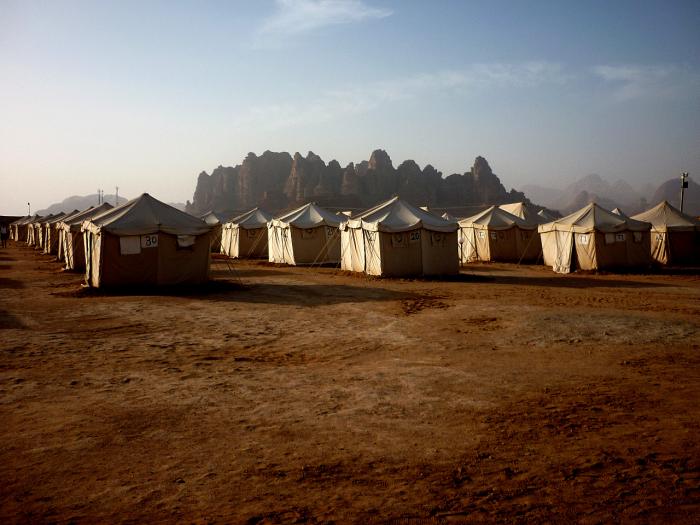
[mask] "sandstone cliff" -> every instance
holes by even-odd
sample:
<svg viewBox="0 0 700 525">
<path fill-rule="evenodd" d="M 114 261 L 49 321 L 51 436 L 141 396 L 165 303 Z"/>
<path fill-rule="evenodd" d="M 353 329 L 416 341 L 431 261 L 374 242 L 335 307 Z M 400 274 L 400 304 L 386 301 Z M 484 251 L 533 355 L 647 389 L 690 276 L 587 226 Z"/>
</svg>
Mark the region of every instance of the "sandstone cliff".
<svg viewBox="0 0 700 525">
<path fill-rule="evenodd" d="M 414 160 L 406 160 L 396 167 L 386 151 L 379 149 L 371 153 L 369 160 L 349 164 L 343 169 L 335 159 L 327 164 L 317 155 L 310 151 L 304 156 L 296 152 L 293 157 L 287 153 L 265 152 L 259 157 L 250 152 L 241 165 L 234 167 L 218 167 L 210 175 L 204 172 L 199 175 L 193 199 L 188 205 L 188 212 L 200 214 L 213 210 L 245 209 L 260 205 L 277 210 L 313 200 L 327 206 L 355 208 L 369 207 L 396 194 L 417 205 L 427 205 L 433 207 L 465 207 L 527 200 L 524 194 L 513 190 L 507 191 L 484 157 L 477 157 L 472 168 L 462 174 L 453 174 L 445 178 L 430 164 L 421 169 Z"/>
</svg>

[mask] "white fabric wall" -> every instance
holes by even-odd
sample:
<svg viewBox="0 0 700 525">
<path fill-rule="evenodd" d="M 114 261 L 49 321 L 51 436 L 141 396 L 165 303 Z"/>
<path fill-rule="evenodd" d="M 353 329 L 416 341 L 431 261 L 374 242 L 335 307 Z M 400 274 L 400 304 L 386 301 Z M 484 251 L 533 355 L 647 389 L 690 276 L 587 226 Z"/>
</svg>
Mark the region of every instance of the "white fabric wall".
<svg viewBox="0 0 700 525">
<path fill-rule="evenodd" d="M 553 271 L 560 273 L 569 273 L 571 270 L 571 265 L 574 237 L 572 232 L 556 231 L 545 232 L 540 234 L 541 238 L 543 253 L 544 264 L 553 268 Z"/>
</svg>

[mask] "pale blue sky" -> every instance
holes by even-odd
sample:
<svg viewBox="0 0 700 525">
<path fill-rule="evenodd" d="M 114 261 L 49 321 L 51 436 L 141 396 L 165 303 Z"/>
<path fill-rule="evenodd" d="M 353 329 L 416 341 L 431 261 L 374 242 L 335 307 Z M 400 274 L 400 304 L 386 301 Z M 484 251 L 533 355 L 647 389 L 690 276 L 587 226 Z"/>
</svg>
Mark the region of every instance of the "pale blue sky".
<svg viewBox="0 0 700 525">
<path fill-rule="evenodd" d="M 73 194 L 87 194 L 99 187 L 133 197 L 145 190 L 166 201 L 191 200 L 198 172 L 241 162 L 248 151 L 314 151 L 326 160 L 361 161 L 375 148 L 385 147 L 396 164 L 411 157 L 422 166 L 429 162 L 445 174 L 466 171 L 476 155 L 484 155 L 509 188 L 531 183 L 559 186 L 590 172 L 643 184 L 676 176 L 682 168 L 697 175 L 700 170 L 700 2 L 486 1 L 295 0 L 234 2 L 0 1 L 0 213 L 23 213 L 29 200 L 35 210 Z"/>
</svg>

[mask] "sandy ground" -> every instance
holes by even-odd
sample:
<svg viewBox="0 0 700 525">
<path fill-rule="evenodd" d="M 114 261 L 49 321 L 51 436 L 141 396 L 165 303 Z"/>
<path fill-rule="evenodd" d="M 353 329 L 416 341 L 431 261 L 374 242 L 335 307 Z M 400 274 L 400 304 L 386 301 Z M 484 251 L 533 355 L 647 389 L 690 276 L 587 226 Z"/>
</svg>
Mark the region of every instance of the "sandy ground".
<svg viewBox="0 0 700 525">
<path fill-rule="evenodd" d="M 1 523 L 91 522 L 298 523 L 622 522 L 700 522 L 700 277 L 691 275 L 557 275 L 542 267 L 476 264 L 452 282 L 367 279 L 328 269 L 274 267 L 263 263 L 235 262 L 235 275 L 220 260 L 214 265 L 216 281 L 201 292 L 108 295 L 80 292 L 80 275 L 62 272 L 58 263 L 26 247 L 13 245 L 0 252 L 0 515 Z"/>
</svg>

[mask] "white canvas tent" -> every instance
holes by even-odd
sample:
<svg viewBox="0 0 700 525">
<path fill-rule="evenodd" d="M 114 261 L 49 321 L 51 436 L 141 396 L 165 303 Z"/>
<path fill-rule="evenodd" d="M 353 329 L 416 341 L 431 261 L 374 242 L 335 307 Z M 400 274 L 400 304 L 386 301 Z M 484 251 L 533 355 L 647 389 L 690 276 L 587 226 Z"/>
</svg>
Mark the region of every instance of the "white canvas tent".
<svg viewBox="0 0 700 525">
<path fill-rule="evenodd" d="M 503 204 L 499 206 L 499 208 L 522 219 L 532 225 L 537 225 L 552 221 L 553 218 L 549 219 L 540 213 L 545 212 L 545 210 L 524 202 Z"/>
<path fill-rule="evenodd" d="M 38 216 L 35 215 L 34 217 L 30 216 L 26 216 L 19 219 L 12 223 L 11 223 L 10 227 L 11 239 L 17 242 L 21 241 L 26 242 L 27 239 L 28 223 Z"/>
<path fill-rule="evenodd" d="M 114 208 L 111 204 L 105 202 L 96 207 L 92 207 L 70 217 L 65 218 L 55 226 L 59 234 L 59 242 L 62 246 L 59 250 L 59 260 L 65 260 L 65 269 L 70 270 L 83 271 L 85 267 L 84 236 L 81 230 L 83 222 Z"/>
<path fill-rule="evenodd" d="M 80 211 L 76 209 L 69 213 L 63 213 L 56 215 L 44 224 L 43 241 L 43 253 L 48 255 L 57 254 L 59 245 L 58 238 L 59 236 L 56 227 L 58 223 L 65 219 L 80 213 Z"/>
<path fill-rule="evenodd" d="M 457 224 L 453 221 L 448 221 L 395 197 L 341 224 L 341 268 L 348 271 L 364 272 L 370 275 L 391 276 L 449 275 L 459 273 L 459 263 L 457 255 Z"/>
<path fill-rule="evenodd" d="M 700 222 L 692 217 L 683 213 L 671 205 L 666 200 L 649 210 L 634 216 L 636 220 L 649 222 L 652 226 L 651 235 L 651 254 L 654 261 L 660 264 L 685 264 L 700 265 Z"/>
<path fill-rule="evenodd" d="M 26 240 L 28 246 L 38 246 L 39 242 L 39 226 L 42 221 L 49 219 L 53 215 L 43 216 L 35 215 L 32 219 L 27 225 L 27 242 Z"/>
<path fill-rule="evenodd" d="M 213 253 L 217 253 L 221 252 L 221 246 L 223 229 L 223 225 L 230 220 L 230 217 L 234 216 L 234 212 L 217 212 L 211 211 L 200 216 L 200 217 L 204 222 L 212 227 L 211 234 L 211 250 Z"/>
<path fill-rule="evenodd" d="M 524 260 L 531 261 L 537 260 L 541 253 L 541 246 L 537 230 L 537 223 L 529 222 L 496 206 L 493 206 L 477 214 L 459 221 L 460 233 L 459 241 L 460 247 L 460 259 L 462 263 L 483 261 L 519 262 Z"/>
<path fill-rule="evenodd" d="M 268 257 L 270 262 L 294 265 L 308 264 L 338 263 L 340 259 L 340 244 L 338 227 L 342 218 L 314 203 L 309 203 L 268 222 Z"/>
<path fill-rule="evenodd" d="M 63 218 L 66 214 L 65 212 L 61 212 L 57 214 L 50 214 L 34 224 L 35 232 L 35 248 L 43 252 L 45 247 L 46 241 L 46 225 L 53 222 L 57 218 Z"/>
<path fill-rule="evenodd" d="M 257 207 L 245 213 L 233 218 L 222 226 L 221 247 L 221 253 L 234 258 L 268 258 L 268 231 L 267 224 L 274 217 L 268 212 Z"/>
<path fill-rule="evenodd" d="M 559 220 L 539 226 L 545 265 L 551 266 L 556 273 L 568 273 L 574 269 L 591 270 L 628 267 L 644 267 L 650 264 L 650 235 L 651 224 L 619 216 L 595 204 L 591 203 L 583 208 Z"/>
<path fill-rule="evenodd" d="M 86 281 L 91 286 L 198 284 L 208 280 L 210 258 L 210 226 L 201 220 L 164 203 L 145 193 L 137 198 L 85 221 L 83 226 L 86 261 Z"/>
</svg>

